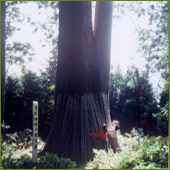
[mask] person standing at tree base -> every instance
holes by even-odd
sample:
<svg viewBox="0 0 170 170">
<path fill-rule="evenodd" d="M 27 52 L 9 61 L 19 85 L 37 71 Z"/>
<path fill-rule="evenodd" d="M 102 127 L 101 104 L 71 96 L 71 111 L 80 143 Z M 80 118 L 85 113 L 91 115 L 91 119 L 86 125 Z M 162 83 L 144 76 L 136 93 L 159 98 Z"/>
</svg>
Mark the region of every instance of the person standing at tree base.
<svg viewBox="0 0 170 170">
<path fill-rule="evenodd" d="M 109 146 L 112 148 L 114 152 L 119 151 L 121 150 L 120 145 L 118 143 L 117 132 L 120 128 L 119 123 L 119 121 L 113 121 L 112 126 L 112 128 L 110 129 L 108 129 L 107 136 L 108 136 Z"/>
<path fill-rule="evenodd" d="M 102 145 L 102 149 L 104 149 L 107 153 L 108 151 L 108 145 L 107 132 L 107 128 L 106 124 L 103 124 L 102 126 L 102 130 L 99 131 L 95 133 L 90 134 L 90 136 L 99 137 L 101 139 Z"/>
</svg>

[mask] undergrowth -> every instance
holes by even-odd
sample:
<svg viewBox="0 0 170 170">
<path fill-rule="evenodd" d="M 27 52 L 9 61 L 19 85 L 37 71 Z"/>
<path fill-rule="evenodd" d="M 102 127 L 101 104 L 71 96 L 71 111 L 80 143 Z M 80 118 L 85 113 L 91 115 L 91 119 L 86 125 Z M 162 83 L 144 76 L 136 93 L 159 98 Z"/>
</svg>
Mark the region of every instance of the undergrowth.
<svg viewBox="0 0 170 170">
<path fill-rule="evenodd" d="M 108 153 L 102 150 L 93 150 L 95 155 L 94 159 L 88 162 L 85 167 L 87 169 L 159 169 L 168 168 L 169 141 L 168 137 L 154 137 L 144 136 L 142 131 L 141 129 L 137 130 L 133 129 L 131 132 L 124 135 L 119 134 L 118 136 L 119 140 L 119 144 L 121 145 L 121 151 L 115 153 L 110 149 Z"/>
<path fill-rule="evenodd" d="M 43 156 L 38 157 L 37 162 L 36 164 L 33 163 L 31 158 L 28 156 L 23 156 L 21 153 L 27 149 L 32 146 L 31 138 L 30 133 L 32 132 L 28 129 L 18 133 L 16 132 L 13 134 L 7 134 L 3 136 L 1 136 L 1 169 L 75 169 L 77 165 L 76 164 L 76 163 L 68 158 L 60 158 L 55 154 L 51 153 L 47 153 Z M 38 139 L 39 142 L 42 142 L 41 139 Z"/>
<path fill-rule="evenodd" d="M 102 150 L 93 150 L 95 155 L 92 161 L 87 162 L 85 166 L 83 164 L 83 168 L 88 169 L 159 169 L 168 168 L 169 139 L 168 137 L 164 137 L 158 136 L 159 137 L 151 136 L 153 137 L 148 136 L 144 136 L 144 135 L 141 129 L 137 130 L 133 129 L 131 133 L 127 133 L 122 136 L 119 131 L 118 136 L 118 140 L 121 147 L 121 151 L 114 153 L 110 148 L 108 153 Z M 1 137 L 1 168 L 4 169 L 72 169 L 77 168 L 76 163 L 71 160 L 67 158 L 60 158 L 56 155 L 51 153 L 45 153 L 47 154 L 38 158 L 37 164 L 33 164 L 31 158 L 27 156 L 18 156 L 22 151 L 31 146 L 31 140 L 29 136 L 30 134 L 24 136 L 23 133 L 23 139 L 15 134 L 9 135 L 7 139 Z M 16 141 L 12 138 L 16 136 Z M 23 145 L 22 147 L 21 142 Z"/>
</svg>

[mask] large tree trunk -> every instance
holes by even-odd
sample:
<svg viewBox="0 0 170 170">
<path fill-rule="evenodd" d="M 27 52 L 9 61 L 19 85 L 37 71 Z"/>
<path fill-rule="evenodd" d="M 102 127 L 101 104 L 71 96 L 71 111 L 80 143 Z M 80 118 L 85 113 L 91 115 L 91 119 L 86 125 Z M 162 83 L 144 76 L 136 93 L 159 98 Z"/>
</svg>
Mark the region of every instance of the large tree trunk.
<svg viewBox="0 0 170 170">
<path fill-rule="evenodd" d="M 112 13 L 112 2 L 105 2 L 103 1 L 99 2 L 100 1 L 96 2 L 95 18 L 94 33 L 94 43 L 95 63 L 96 73 L 97 71 L 96 77 L 96 81 L 92 83 L 97 83 L 95 84 L 95 88 L 98 92 L 102 92 L 101 91 L 107 94 L 108 94 L 109 88 L 109 83 L 110 63 L 110 59 L 111 33 Z"/>
<path fill-rule="evenodd" d="M 99 2 L 99 7 L 96 16 L 100 16 L 97 21 L 95 39 L 92 31 L 91 10 L 91 2 L 87 1 L 82 2 L 59 2 L 59 50 L 56 89 L 56 96 L 55 111 L 52 119 L 52 123 L 49 137 L 45 151 L 49 151 L 57 153 L 60 156 L 68 157 L 78 162 L 84 162 L 92 157 L 92 148 L 97 147 L 99 141 L 91 137 L 90 138 L 90 133 L 98 131 L 103 123 L 110 124 L 109 100 L 108 102 L 109 72 L 110 62 L 109 58 L 110 54 L 110 43 L 111 21 L 112 7 L 111 2 Z M 104 18 L 105 22 L 99 20 Z M 101 50 L 98 54 L 97 50 Z M 101 65 L 103 61 L 104 66 Z M 105 23 L 105 26 L 101 25 Z M 102 41 L 99 44 L 98 41 Z M 101 66 L 98 66 L 99 62 Z M 98 85 L 96 82 L 97 79 Z"/>
<path fill-rule="evenodd" d="M 4 120 L 4 107 L 5 93 L 4 95 L 5 91 L 5 2 L 2 1 L 1 4 L 1 124 Z"/>
</svg>

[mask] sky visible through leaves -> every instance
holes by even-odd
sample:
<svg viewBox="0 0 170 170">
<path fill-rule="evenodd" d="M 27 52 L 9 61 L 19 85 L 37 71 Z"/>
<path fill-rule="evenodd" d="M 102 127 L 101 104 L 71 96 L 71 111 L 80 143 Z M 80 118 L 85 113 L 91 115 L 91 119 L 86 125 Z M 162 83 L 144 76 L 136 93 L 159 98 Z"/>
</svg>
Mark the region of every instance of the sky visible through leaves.
<svg viewBox="0 0 170 170">
<path fill-rule="evenodd" d="M 111 45 L 111 63 L 113 70 L 119 65 L 124 75 L 128 68 L 133 65 L 137 67 L 141 71 L 145 69 L 145 60 L 141 53 L 138 50 L 138 39 L 137 41 L 138 36 L 136 31 L 138 27 L 147 28 L 148 20 L 148 16 L 143 17 L 139 18 L 133 14 L 135 13 L 125 9 L 124 13 L 125 14 L 121 15 L 121 11 L 116 14 L 121 16 L 119 17 L 114 17 L 115 10 L 113 10 L 112 32 Z M 45 71 L 48 64 L 49 59 L 52 54 L 50 52 L 52 49 L 52 44 L 45 41 L 45 36 L 42 30 L 40 28 L 38 32 L 33 33 L 34 29 L 26 20 L 24 23 L 17 25 L 22 29 L 19 31 L 14 33 L 14 35 L 8 40 L 12 42 L 14 41 L 18 41 L 23 43 L 30 42 L 33 48 L 34 48 L 35 56 L 32 56 L 33 58 L 31 62 L 27 64 L 27 68 L 35 72 L 39 73 L 40 70 Z M 49 17 L 51 17 L 53 13 L 50 8 L 44 9 L 43 8 L 38 10 L 37 4 L 32 2 L 24 4 L 19 4 L 20 12 L 27 17 L 33 18 L 34 21 L 42 23 L 47 22 Z M 9 70 L 9 74 L 15 74 L 19 76 L 22 74 L 19 66 L 13 64 Z M 158 82 L 160 78 L 160 74 L 156 74 L 151 76 L 150 80 L 153 84 L 154 88 L 158 88 Z M 56 30 L 56 34 L 58 34 L 58 30 Z M 157 80 L 157 83 L 154 82 Z M 147 1 L 146 6 L 147 8 Z"/>
</svg>

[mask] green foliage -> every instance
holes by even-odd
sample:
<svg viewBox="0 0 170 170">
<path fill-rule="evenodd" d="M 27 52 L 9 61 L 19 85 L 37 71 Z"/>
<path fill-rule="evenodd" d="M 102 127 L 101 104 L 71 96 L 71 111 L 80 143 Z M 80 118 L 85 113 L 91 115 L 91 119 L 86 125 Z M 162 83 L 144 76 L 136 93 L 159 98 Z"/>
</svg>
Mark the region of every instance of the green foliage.
<svg viewBox="0 0 170 170">
<path fill-rule="evenodd" d="M 22 2 L 6 2 L 7 7 L 6 12 L 6 36 L 6 71 L 8 74 L 8 69 L 10 69 L 10 66 L 15 64 L 21 66 L 22 72 L 22 76 L 19 78 L 12 77 L 7 75 L 7 80 L 5 89 L 6 93 L 5 100 L 5 122 L 11 126 L 10 133 L 32 127 L 32 101 L 36 99 L 39 103 L 39 123 L 40 134 L 42 132 L 43 135 L 46 136 L 46 131 L 48 130 L 52 112 L 53 112 L 54 100 L 55 89 L 56 71 L 58 50 L 57 35 L 56 31 L 58 30 L 58 2 L 36 2 L 37 8 L 40 15 L 41 11 L 41 7 L 53 9 L 53 17 L 48 18 L 45 23 L 38 22 L 34 20 L 34 18 L 24 16 L 20 11 L 20 7 Z M 49 65 L 46 71 L 41 72 L 41 76 L 38 76 L 34 73 L 25 69 L 26 64 L 32 60 L 32 55 L 34 55 L 34 50 L 30 43 L 12 42 L 11 44 L 11 38 L 15 32 L 19 31 L 19 25 L 25 22 L 30 23 L 35 30 L 34 33 L 39 29 L 43 30 L 46 36 L 46 40 L 50 43 L 52 48 L 51 53 L 52 55 L 49 60 Z M 48 124 L 47 126 L 46 121 Z"/>
<path fill-rule="evenodd" d="M 143 15 L 148 15 L 149 19 L 148 27 L 147 28 L 143 28 L 138 30 L 139 36 L 140 51 L 143 52 L 145 57 L 147 61 L 147 67 L 152 71 L 161 71 L 162 77 L 166 79 L 169 77 L 169 35 L 169 1 L 157 1 L 159 2 L 154 2 L 150 3 L 149 7 L 143 10 L 145 11 Z M 140 11 L 139 9 L 138 12 Z"/>
<path fill-rule="evenodd" d="M 40 134 L 42 131 L 43 135 L 46 135 L 45 132 L 47 126 L 45 125 L 45 121 L 49 121 L 50 123 L 50 116 L 52 112 L 54 104 L 54 93 L 55 89 L 54 80 L 50 79 L 48 73 L 42 75 L 44 76 L 38 76 L 34 73 L 30 72 L 27 72 L 19 79 L 12 77 L 7 77 L 6 85 L 5 89 L 6 91 L 5 108 L 6 106 L 5 113 L 5 123 L 9 125 L 12 128 L 7 132 L 10 133 L 22 130 L 26 128 L 32 128 L 32 101 L 38 101 L 39 103 L 39 122 Z M 48 118 L 45 116 L 48 115 Z"/>
<path fill-rule="evenodd" d="M 127 12 L 134 12 L 134 16 L 136 16 L 136 19 L 139 20 L 146 17 L 147 26 L 145 27 L 141 26 L 136 28 L 138 35 L 139 51 L 143 56 L 146 60 L 146 64 L 147 76 L 150 77 L 155 74 L 161 75 L 160 81 L 163 80 L 164 82 L 162 92 L 160 95 L 160 102 L 156 104 L 154 99 L 151 99 L 153 95 L 148 93 L 153 93 L 150 86 L 146 80 L 146 75 L 143 80 L 143 78 L 134 74 L 128 71 L 127 78 L 129 73 L 135 77 L 133 78 L 131 77 L 126 85 L 126 95 L 131 96 L 131 103 L 129 98 L 126 103 L 124 99 L 125 106 L 121 106 L 121 108 L 124 108 L 124 114 L 127 114 L 127 112 L 131 112 L 127 115 L 134 117 L 136 121 L 136 116 L 145 119 L 150 119 L 150 122 L 154 123 L 156 127 L 157 132 L 163 135 L 168 135 L 168 123 L 169 119 L 167 115 L 168 111 L 169 104 L 169 1 L 155 1 L 145 2 L 139 1 L 135 2 L 124 3 L 120 10 L 130 10 Z M 136 110 L 135 112 L 136 107 L 133 107 L 135 103 L 138 108 L 139 112 L 135 116 Z M 122 114 L 122 110 L 118 110 L 118 112 L 112 114 L 116 117 L 114 114 L 118 114 L 118 113 Z M 134 98 L 135 94 L 137 99 L 141 99 L 135 102 Z M 113 112 L 116 112 L 116 107 L 114 107 Z M 138 93 L 136 90 L 138 89 L 142 91 Z M 119 102 L 120 98 L 117 102 L 117 108 Z M 140 77 L 139 81 L 135 78 Z M 139 86 L 136 84 L 139 82 Z M 116 101 L 116 97 L 114 95 L 115 99 Z M 155 129 L 154 127 L 150 129 Z M 154 111 L 154 107 L 156 108 Z"/>
<path fill-rule="evenodd" d="M 5 34 L 7 39 L 13 35 L 14 33 L 15 32 L 20 30 L 21 29 L 14 24 L 18 23 L 22 23 L 24 20 L 24 16 L 22 15 L 21 14 L 18 7 L 16 6 L 17 2 L 11 2 L 7 1 L 5 5 L 6 5 L 6 27 L 5 32 L 6 30 Z"/>
<path fill-rule="evenodd" d="M 168 135 L 169 115 L 169 102 L 167 102 L 164 107 L 161 108 L 160 112 L 157 113 L 152 116 L 156 119 L 157 123 L 157 127 L 156 127 L 160 134 L 164 135 Z"/>
<path fill-rule="evenodd" d="M 46 153 L 46 155 L 44 156 L 39 157 L 36 164 L 35 165 L 32 161 L 32 158 L 26 157 L 28 156 L 24 156 L 17 158 L 19 157 L 2 157 L 2 164 L 1 164 L 3 169 L 75 169 L 76 167 L 76 163 L 68 158 L 60 158 L 56 155 L 51 153 Z"/>
<path fill-rule="evenodd" d="M 138 130 L 133 129 L 133 131 L 124 135 L 119 134 L 119 143 L 121 147 L 122 151 L 115 153 L 111 150 L 107 153 L 105 151 L 99 150 L 94 150 L 94 152 L 95 156 L 93 160 L 88 162 L 86 166 L 86 169 L 135 169 L 157 169 L 168 168 L 168 145 L 169 141 L 167 137 L 152 137 L 144 136 L 141 130 L 136 131 Z"/>
<path fill-rule="evenodd" d="M 39 169 L 43 169 L 41 168 L 46 169 L 75 169 L 76 167 L 76 163 L 72 161 L 68 158 L 59 158 L 57 155 L 50 153 L 47 152 L 45 156 L 42 156 L 38 158 L 38 162 L 37 167 Z"/>
<path fill-rule="evenodd" d="M 14 34 L 19 31 L 20 31 L 20 26 L 18 25 L 23 24 L 23 23 L 26 19 L 24 15 L 22 14 L 21 13 L 18 4 L 25 3 L 27 2 L 8 2 L 10 1 L 6 2 L 6 10 L 5 27 L 6 49 L 5 54 L 6 52 L 6 60 L 5 58 L 7 68 L 6 71 L 7 74 L 9 69 L 11 65 L 15 64 L 20 66 L 22 70 L 22 72 L 25 68 L 26 64 L 32 60 L 32 56 L 35 55 L 34 52 L 34 50 L 30 43 L 22 43 L 18 41 L 16 42 L 12 40 L 13 34 Z"/>
<path fill-rule="evenodd" d="M 117 71 L 111 73 L 110 84 L 110 105 L 111 115 L 112 119 L 116 119 L 120 121 L 121 123 L 121 130 L 124 132 L 130 131 L 132 127 L 140 127 L 145 128 L 145 132 L 150 133 L 149 131 L 154 129 L 151 127 L 155 126 L 155 121 L 152 117 L 152 116 L 155 112 L 155 114 L 159 111 L 158 106 L 158 104 L 155 98 L 151 84 L 149 83 L 148 72 L 146 71 L 139 73 L 139 71 L 136 67 L 132 66 L 127 70 L 127 74 L 123 75 L 122 76 L 121 71 L 119 67 L 115 70 Z M 147 120 L 149 125 L 148 127 L 144 126 L 144 127 L 140 124 L 143 120 Z"/>
<path fill-rule="evenodd" d="M 31 168 L 32 162 L 31 164 L 31 159 L 27 157 L 21 157 L 19 156 L 23 150 L 31 146 L 31 138 L 30 133 L 32 132 L 28 129 L 25 129 L 25 130 L 18 132 L 20 133 L 15 132 L 14 134 L 3 134 L 1 137 L 1 165 L 3 169 L 19 169 L 24 167 Z"/>
<path fill-rule="evenodd" d="M 30 43 L 25 43 L 25 44 L 19 42 L 15 42 L 11 43 L 7 43 L 6 48 L 6 62 L 8 65 L 8 70 L 10 65 L 14 64 L 22 66 L 23 71 L 25 69 L 25 65 L 23 64 L 26 64 L 31 61 L 32 61 L 32 56 L 35 55 L 34 52 L 34 50 Z"/>
<path fill-rule="evenodd" d="M 41 29 L 46 37 L 45 41 L 49 41 L 47 42 L 50 43 L 52 42 L 52 44 L 54 47 L 54 49 L 57 45 L 56 40 L 57 42 L 57 37 L 55 36 L 59 33 L 55 32 L 58 30 L 58 20 L 59 16 L 58 3 L 57 1 L 37 1 L 39 2 L 35 2 L 37 6 L 39 12 L 38 16 L 39 14 L 40 18 L 43 10 L 40 9 L 50 9 L 53 13 L 53 15 L 52 16 L 47 18 L 47 20 L 42 22 L 40 20 L 39 22 L 35 21 L 34 22 L 34 18 L 28 18 L 28 22 L 30 22 L 33 27 L 34 25 L 34 33 L 40 30 Z"/>
<path fill-rule="evenodd" d="M 168 79 L 164 81 L 164 87 L 162 92 L 160 96 L 160 111 L 157 113 L 153 114 L 153 116 L 155 119 L 157 123 L 157 126 L 156 127 L 160 134 L 163 135 L 167 136 L 168 134 L 169 117 L 169 81 L 169 77 Z"/>
<path fill-rule="evenodd" d="M 23 130 L 25 131 L 20 131 L 19 133 L 15 132 L 14 134 L 4 134 L 1 138 L 1 149 L 2 153 L 1 158 L 1 165 L 3 169 L 51 169 L 73 169 L 77 167 L 76 163 L 71 160 L 67 158 L 60 158 L 56 155 L 52 153 L 46 153 L 46 155 L 42 156 L 39 157 L 36 164 L 33 163 L 31 158 L 27 156 L 23 156 L 23 151 L 24 153 L 29 146 L 29 149 L 32 145 L 30 134 L 31 131 L 28 129 Z M 37 141 L 41 142 L 41 138 Z M 7 128 L 4 124 L 3 127 L 4 129 L 4 125 Z M 26 152 L 28 152 L 31 150 L 27 149 L 30 150 Z"/>
<path fill-rule="evenodd" d="M 8 158 L 4 158 L 2 159 L 2 163 L 1 165 L 3 169 L 33 169 L 34 164 L 32 163 L 32 159 L 28 157 L 15 158 L 7 157 Z"/>
</svg>

